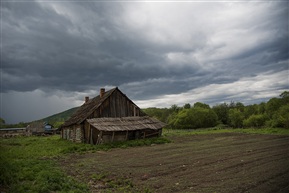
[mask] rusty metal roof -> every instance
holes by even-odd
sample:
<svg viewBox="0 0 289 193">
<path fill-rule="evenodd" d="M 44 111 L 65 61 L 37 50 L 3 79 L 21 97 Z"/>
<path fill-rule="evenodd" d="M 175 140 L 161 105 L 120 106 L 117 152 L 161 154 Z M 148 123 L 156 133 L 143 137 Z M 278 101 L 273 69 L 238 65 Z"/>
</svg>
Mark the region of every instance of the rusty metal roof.
<svg viewBox="0 0 289 193">
<path fill-rule="evenodd" d="M 110 118 L 108 117 L 106 118 L 97 118 L 87 119 L 88 123 L 97 129 L 101 131 L 131 131 L 136 130 L 151 129 L 155 130 L 163 128 L 166 124 L 162 122 L 157 120 L 157 119 L 146 116 L 142 116 L 140 117 L 136 116 L 134 117 Z"/>
</svg>

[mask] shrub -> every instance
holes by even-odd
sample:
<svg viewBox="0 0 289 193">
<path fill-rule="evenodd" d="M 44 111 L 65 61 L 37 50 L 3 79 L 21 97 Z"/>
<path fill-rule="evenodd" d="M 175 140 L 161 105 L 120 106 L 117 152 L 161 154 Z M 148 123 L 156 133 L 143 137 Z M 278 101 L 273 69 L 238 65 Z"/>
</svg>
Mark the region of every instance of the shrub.
<svg viewBox="0 0 289 193">
<path fill-rule="evenodd" d="M 283 106 L 273 115 L 273 119 L 272 122 L 274 123 L 273 127 L 278 127 L 289 128 L 289 105 L 285 105 Z"/>
<path fill-rule="evenodd" d="M 265 126 L 266 120 L 268 120 L 268 117 L 266 115 L 262 114 L 258 114 L 256 115 L 252 115 L 247 119 L 244 120 L 243 123 L 245 127 L 261 127 Z"/>
<path fill-rule="evenodd" d="M 229 112 L 228 116 L 229 120 L 230 127 L 231 126 L 235 128 L 241 128 L 243 126 L 243 122 L 244 116 L 242 112 L 240 110 L 236 109 L 230 109 Z"/>
<path fill-rule="evenodd" d="M 222 123 L 226 125 L 229 122 L 228 117 L 229 106 L 225 103 L 217 105 L 212 108 L 217 115 L 218 116 L 218 120 Z"/>
<path fill-rule="evenodd" d="M 171 127 L 175 128 L 176 129 L 191 129 L 204 128 L 216 126 L 218 118 L 216 114 L 213 110 L 205 108 L 195 107 L 197 108 L 185 109 L 181 110 L 174 118 L 170 123 Z"/>
</svg>

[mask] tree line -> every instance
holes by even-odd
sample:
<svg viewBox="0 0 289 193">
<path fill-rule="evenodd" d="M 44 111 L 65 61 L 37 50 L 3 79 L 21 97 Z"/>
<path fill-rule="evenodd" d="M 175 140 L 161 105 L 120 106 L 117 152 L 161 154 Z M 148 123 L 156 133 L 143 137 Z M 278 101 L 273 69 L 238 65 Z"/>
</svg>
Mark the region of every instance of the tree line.
<svg viewBox="0 0 289 193">
<path fill-rule="evenodd" d="M 192 129 L 213 127 L 218 126 L 222 127 L 243 128 L 248 127 L 259 128 L 263 127 L 278 128 L 289 128 L 289 92 L 285 91 L 278 97 L 271 98 L 268 102 L 263 102 L 259 104 L 248 105 L 246 106 L 240 102 L 234 102 L 218 104 L 212 107 L 205 103 L 197 102 L 192 105 L 188 103 L 181 107 L 173 105 L 169 108 L 152 108 L 142 109 L 145 113 L 158 119 L 168 124 L 168 128 L 175 129 Z"/>
<path fill-rule="evenodd" d="M 281 128 L 289 128 L 289 92 L 285 91 L 278 97 L 272 98 L 267 102 L 263 102 L 259 104 L 248 105 L 246 106 L 240 102 L 234 102 L 218 104 L 212 107 L 205 103 L 197 102 L 192 105 L 188 103 L 180 107 L 174 104 L 169 108 L 158 108 L 154 107 L 152 108 L 142 109 L 145 113 L 162 121 L 168 124 L 168 128 L 175 129 L 192 129 L 214 127 L 216 126 L 238 128 L 251 127 L 258 128 L 262 127 Z M 73 108 L 66 111 L 50 116 L 38 121 L 45 121 L 57 128 L 77 110 L 77 108 Z M 0 118 L 0 128 L 25 127 L 31 123 L 22 122 L 15 124 L 6 124 L 4 119 Z"/>
<path fill-rule="evenodd" d="M 2 118 L 0 118 L 0 129 L 7 128 L 24 128 L 28 126 L 30 124 L 26 122 L 21 122 L 14 124 L 6 124 L 5 120 Z"/>
</svg>

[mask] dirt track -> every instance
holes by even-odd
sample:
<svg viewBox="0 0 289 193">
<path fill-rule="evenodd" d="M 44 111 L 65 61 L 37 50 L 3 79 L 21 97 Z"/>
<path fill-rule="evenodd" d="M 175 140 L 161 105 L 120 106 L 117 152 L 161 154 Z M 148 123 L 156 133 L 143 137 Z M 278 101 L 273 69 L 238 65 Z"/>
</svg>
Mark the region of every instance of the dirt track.
<svg viewBox="0 0 289 193">
<path fill-rule="evenodd" d="M 118 192 L 173 192 L 268 192 L 289 192 L 289 136 L 283 136 L 238 134 L 221 134 L 199 135 L 176 137 L 172 137 L 173 143 L 146 147 L 141 147 L 122 149 L 114 149 L 107 152 L 99 152 L 83 154 L 73 154 L 60 161 L 60 163 L 67 173 L 89 184 L 92 192 L 105 192 L 109 191 Z"/>
</svg>

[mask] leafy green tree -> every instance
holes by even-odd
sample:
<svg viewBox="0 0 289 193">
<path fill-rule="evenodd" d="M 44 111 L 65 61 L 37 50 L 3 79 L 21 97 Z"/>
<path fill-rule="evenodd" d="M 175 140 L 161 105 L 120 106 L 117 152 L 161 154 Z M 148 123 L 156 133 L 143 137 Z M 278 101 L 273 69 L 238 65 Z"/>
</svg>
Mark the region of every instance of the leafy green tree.
<svg viewBox="0 0 289 193">
<path fill-rule="evenodd" d="M 266 107 L 266 112 L 270 118 L 272 118 L 274 114 L 282 105 L 281 99 L 276 98 L 272 98 L 267 102 Z"/>
<path fill-rule="evenodd" d="M 193 107 L 195 108 L 199 107 L 200 108 L 210 109 L 210 106 L 204 103 L 199 102 L 195 102 L 197 103 L 194 103 Z"/>
<path fill-rule="evenodd" d="M 273 127 L 280 127 L 289 128 L 289 104 L 289 92 L 287 91 L 282 92 L 280 95 L 281 98 L 271 98 L 266 104 L 266 113 L 269 117 L 271 119 L 267 121 L 267 125 Z"/>
<path fill-rule="evenodd" d="M 230 110 L 231 109 L 236 107 L 236 103 L 233 101 L 231 101 L 229 105 Z"/>
<path fill-rule="evenodd" d="M 235 128 L 241 128 L 243 125 L 244 116 L 243 114 L 240 110 L 233 108 L 235 109 L 230 109 L 229 112 L 228 116 L 229 118 L 229 122 L 230 126 L 234 127 Z"/>
<path fill-rule="evenodd" d="M 259 104 L 258 107 L 258 114 L 264 114 L 266 111 L 266 104 L 267 103 L 263 102 Z"/>
<path fill-rule="evenodd" d="M 169 122 L 171 127 L 175 129 L 190 129 L 191 127 L 191 120 L 192 122 L 191 116 L 189 112 L 189 109 L 183 109 L 172 117 L 171 118 L 170 122 Z"/>
<path fill-rule="evenodd" d="M 175 104 L 173 104 L 170 109 L 172 113 L 173 112 L 177 112 L 182 108 L 179 107 Z"/>
<path fill-rule="evenodd" d="M 200 128 L 207 127 L 206 122 L 210 122 L 210 116 L 205 113 L 212 114 L 204 111 L 204 110 L 212 110 L 217 117 L 218 123 L 222 123 L 234 127 L 260 127 L 265 125 L 273 127 L 288 127 L 289 92 L 286 91 L 280 94 L 280 98 L 272 98 L 266 103 L 263 102 L 258 105 L 256 104 L 245 106 L 243 103 L 239 102 L 236 103 L 232 101 L 230 104 L 225 103 L 221 104 L 215 106 L 211 109 L 209 105 L 200 102 L 196 102 L 192 108 L 189 103 L 184 105 L 183 107 L 178 107 L 177 105 L 173 105 L 169 108 L 160 109 L 158 108 L 152 108 L 144 109 L 145 113 L 158 119 L 169 124 L 173 128 Z M 212 123 L 207 125 L 213 125 Z M 207 117 L 203 116 L 206 115 Z"/>
<path fill-rule="evenodd" d="M 258 105 L 254 104 L 255 105 L 249 105 L 244 108 L 244 114 L 245 118 L 249 118 L 251 115 L 258 114 Z"/>
<path fill-rule="evenodd" d="M 229 105 L 225 103 L 221 104 L 218 105 L 214 106 L 213 106 L 212 110 L 217 114 L 218 118 L 219 121 L 226 125 L 229 123 L 228 113 L 229 111 Z"/>
<path fill-rule="evenodd" d="M 276 127 L 280 127 L 287 128 L 288 130 L 289 126 L 289 106 L 287 105 L 285 105 L 280 108 L 279 109 L 273 116 L 273 125 L 271 126 Z"/>
<path fill-rule="evenodd" d="M 233 109 L 237 109 L 242 112 L 243 112 L 245 107 L 243 103 L 239 102 L 235 103 L 237 102 L 231 101 L 230 105 L 229 103 L 229 108 L 231 109 L 235 108 Z"/>
<path fill-rule="evenodd" d="M 216 114 L 213 110 L 204 108 L 201 108 L 197 107 L 199 108 L 184 109 L 179 112 L 175 116 L 170 122 L 171 127 L 177 129 L 189 129 L 204 128 L 216 126 L 218 118 Z"/>
<path fill-rule="evenodd" d="M 176 112 L 172 112 L 174 113 L 170 113 L 167 119 L 168 127 L 168 128 L 173 129 L 177 129 L 173 126 L 175 126 L 175 123 L 176 117 L 178 113 Z"/>
<path fill-rule="evenodd" d="M 284 92 L 280 94 L 282 105 L 284 105 L 289 104 L 289 91 L 284 91 Z"/>
<path fill-rule="evenodd" d="M 285 91 L 279 95 L 281 96 L 279 97 L 284 98 L 289 98 L 289 91 Z"/>
<path fill-rule="evenodd" d="M 252 115 L 248 118 L 243 121 L 243 125 L 246 127 L 257 127 L 257 128 L 265 126 L 265 124 L 268 118 L 267 115 L 263 114 L 254 114 Z"/>
<path fill-rule="evenodd" d="M 150 116 L 155 118 L 163 122 L 168 122 L 168 118 L 172 112 L 167 108 L 159 108 L 151 107 L 153 108 L 142 109 L 144 112 Z"/>
<path fill-rule="evenodd" d="M 190 109 L 191 107 L 192 106 L 188 103 L 184 105 L 183 108 L 186 109 Z"/>
<path fill-rule="evenodd" d="M 151 108 L 143 109 L 144 112 L 150 116 L 154 117 L 159 119 L 160 118 L 162 113 L 160 109 L 153 107 Z"/>
<path fill-rule="evenodd" d="M 239 102 L 237 102 L 235 106 L 235 108 L 242 112 L 244 112 L 245 107 L 243 103 Z"/>
</svg>

